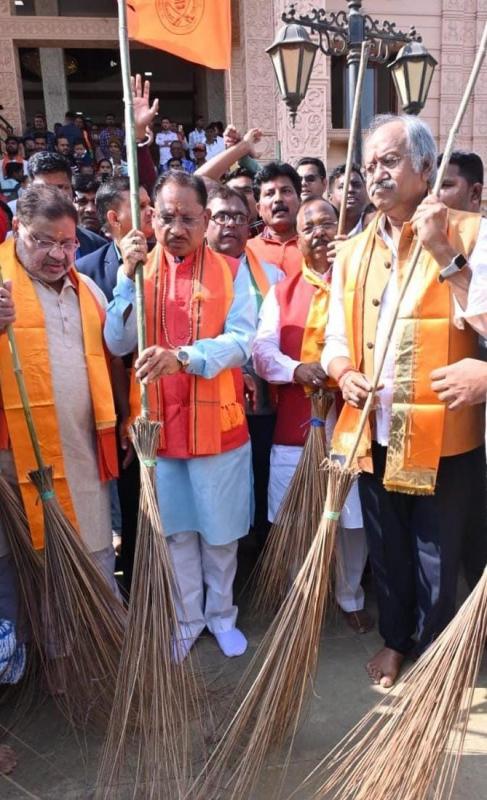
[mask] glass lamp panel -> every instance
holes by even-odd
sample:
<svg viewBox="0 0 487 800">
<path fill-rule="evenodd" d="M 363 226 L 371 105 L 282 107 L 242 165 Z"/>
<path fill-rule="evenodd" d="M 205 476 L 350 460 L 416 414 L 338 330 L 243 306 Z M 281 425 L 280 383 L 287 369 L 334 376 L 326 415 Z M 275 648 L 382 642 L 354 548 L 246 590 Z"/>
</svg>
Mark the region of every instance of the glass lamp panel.
<svg viewBox="0 0 487 800">
<path fill-rule="evenodd" d="M 301 84 L 298 88 L 300 97 L 303 99 L 306 93 L 311 74 L 316 53 L 316 49 L 304 49 L 303 53 L 301 75 Z"/>
<path fill-rule="evenodd" d="M 424 64 L 423 60 L 418 61 L 416 60 L 411 60 L 404 66 L 408 72 L 409 84 L 409 97 L 408 99 L 409 103 L 416 103 L 421 101 L 421 94 L 423 74 Z"/>
<path fill-rule="evenodd" d="M 286 90 L 286 94 L 297 94 L 299 87 L 298 88 L 299 69 L 301 49 L 300 45 L 286 46 L 282 48 L 282 59 Z"/>
<path fill-rule="evenodd" d="M 434 65 L 429 62 L 425 62 L 424 71 L 425 69 L 423 88 L 423 95 L 421 98 L 421 102 L 423 106 L 426 102 L 426 101 L 434 71 Z"/>
<path fill-rule="evenodd" d="M 409 103 L 408 91 L 406 81 L 405 68 L 404 64 L 399 63 L 393 70 L 393 75 L 396 84 L 396 88 L 400 98 L 401 106 L 404 107 L 408 105 Z"/>
<path fill-rule="evenodd" d="M 272 61 L 274 68 L 279 89 L 282 97 L 286 97 L 286 86 L 282 62 L 281 55 L 281 49 L 277 49 L 272 55 Z"/>
</svg>

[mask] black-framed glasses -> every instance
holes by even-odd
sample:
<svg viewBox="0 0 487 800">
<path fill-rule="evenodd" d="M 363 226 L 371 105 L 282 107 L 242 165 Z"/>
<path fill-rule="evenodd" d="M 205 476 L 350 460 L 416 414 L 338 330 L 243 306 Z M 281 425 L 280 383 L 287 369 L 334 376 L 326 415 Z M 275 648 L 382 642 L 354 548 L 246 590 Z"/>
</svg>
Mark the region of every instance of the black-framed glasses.
<svg viewBox="0 0 487 800">
<path fill-rule="evenodd" d="M 246 214 L 237 212 L 237 213 L 223 211 L 219 211 L 212 215 L 211 220 L 217 224 L 221 226 L 229 225 L 232 221 L 236 226 L 242 226 L 248 224 L 248 217 Z"/>
</svg>

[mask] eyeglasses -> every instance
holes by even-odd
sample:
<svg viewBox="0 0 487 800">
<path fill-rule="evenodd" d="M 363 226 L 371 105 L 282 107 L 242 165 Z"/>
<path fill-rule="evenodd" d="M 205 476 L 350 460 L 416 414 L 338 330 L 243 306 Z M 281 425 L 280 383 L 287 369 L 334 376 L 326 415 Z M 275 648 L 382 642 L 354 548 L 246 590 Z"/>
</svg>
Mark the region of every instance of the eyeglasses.
<svg viewBox="0 0 487 800">
<path fill-rule="evenodd" d="M 378 159 L 375 161 L 365 165 L 365 171 L 368 176 L 374 175 L 378 165 L 387 170 L 391 170 L 395 169 L 404 158 L 404 155 L 395 155 L 391 154 Z"/>
<path fill-rule="evenodd" d="M 325 233 L 330 234 L 334 236 L 338 225 L 338 221 L 334 222 L 328 221 L 330 222 L 319 222 L 314 224 L 310 224 L 305 227 L 302 232 L 306 235 L 310 235 L 319 229 L 324 229 Z"/>
<path fill-rule="evenodd" d="M 172 227 L 178 221 L 186 228 L 191 228 L 196 227 L 204 213 L 204 211 L 196 217 L 181 215 L 161 214 L 154 212 L 154 218 L 156 219 L 157 223 L 165 227 Z"/>
<path fill-rule="evenodd" d="M 37 249 L 49 253 L 55 248 L 61 249 L 65 255 L 69 255 L 75 252 L 79 246 L 79 240 L 70 240 L 62 242 L 53 240 L 43 240 L 33 234 L 28 232 L 28 236 L 35 245 Z"/>
<path fill-rule="evenodd" d="M 300 176 L 301 182 L 309 183 L 314 182 L 314 181 L 319 179 L 319 178 L 318 174 L 307 174 L 303 176 Z"/>
<path fill-rule="evenodd" d="M 248 224 L 248 215 L 241 213 L 236 213 L 221 211 L 214 214 L 210 219 L 220 226 L 225 226 L 230 224 L 232 221 L 237 226 L 242 226 Z"/>
</svg>

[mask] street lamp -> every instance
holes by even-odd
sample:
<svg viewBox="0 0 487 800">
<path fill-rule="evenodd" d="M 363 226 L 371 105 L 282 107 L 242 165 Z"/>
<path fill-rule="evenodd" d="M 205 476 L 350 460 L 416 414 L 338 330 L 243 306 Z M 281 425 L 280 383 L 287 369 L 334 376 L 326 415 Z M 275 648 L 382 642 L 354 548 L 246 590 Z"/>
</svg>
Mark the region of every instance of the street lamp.
<svg viewBox="0 0 487 800">
<path fill-rule="evenodd" d="M 386 20 L 382 22 L 362 13 L 362 0 L 347 0 L 348 11 L 330 12 L 315 8 L 308 14 L 298 16 L 294 3 L 281 17 L 286 26 L 280 29 L 275 41 L 267 51 L 271 56 L 282 96 L 291 111 L 291 118 L 294 124 L 297 109 L 306 93 L 317 47 L 327 56 L 346 56 L 348 69 L 348 100 L 349 116 L 351 119 L 356 87 L 362 42 L 370 41 L 369 61 L 384 65 L 389 59 L 391 49 L 401 44 L 405 45 L 391 67 L 394 81 L 404 110 L 410 113 L 418 113 L 424 106 L 436 62 L 424 47 L 414 27 L 407 33 L 396 29 L 396 24 Z M 361 163 L 361 138 L 359 134 L 355 144 L 354 161 Z M 318 45 L 314 44 L 306 32 L 306 28 L 318 36 Z M 310 69 L 304 80 L 304 64 Z M 292 58 L 285 53 L 294 47 Z M 310 45 L 316 49 L 311 54 Z"/>
<path fill-rule="evenodd" d="M 310 38 L 305 28 L 299 25 L 291 24 L 282 27 L 278 32 L 275 40 L 271 46 L 265 50 L 270 54 L 281 95 L 289 108 L 292 122 L 294 128 L 297 109 L 306 94 L 318 46 Z"/>
<path fill-rule="evenodd" d="M 391 71 L 397 93 L 404 111 L 410 114 L 418 114 L 424 106 L 437 62 L 420 42 L 413 42 L 401 48 L 396 58 L 388 67 Z"/>
</svg>

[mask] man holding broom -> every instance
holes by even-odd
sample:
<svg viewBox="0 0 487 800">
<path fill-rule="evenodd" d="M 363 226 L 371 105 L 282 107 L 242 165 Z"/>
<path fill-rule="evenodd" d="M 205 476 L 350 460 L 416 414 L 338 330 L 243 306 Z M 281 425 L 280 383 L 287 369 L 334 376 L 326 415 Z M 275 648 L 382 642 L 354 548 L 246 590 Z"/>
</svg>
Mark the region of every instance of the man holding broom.
<svg viewBox="0 0 487 800">
<path fill-rule="evenodd" d="M 203 243 L 210 214 L 205 186 L 200 177 L 177 171 L 169 172 L 159 178 L 154 191 L 156 246 L 146 263 L 145 284 L 148 347 L 140 354 L 135 366 L 137 379 L 149 385 L 151 415 L 163 423 L 156 467 L 158 501 L 179 590 L 176 599 L 180 630 L 174 657 L 182 660 L 206 626 L 226 656 L 239 656 L 246 650 L 247 640 L 236 627 L 237 608 L 233 603 L 233 581 L 236 573 L 238 539 L 247 534 L 250 525 L 251 455 L 243 404 L 243 382 L 240 367 L 247 363 L 255 331 L 256 311 L 247 271 L 234 259 L 214 252 Z M 136 264 L 147 259 L 147 243 L 141 231 L 131 231 L 121 244 L 123 263 L 108 311 L 105 336 L 109 349 L 118 356 L 132 351 L 137 343 L 134 306 L 135 288 L 133 277 Z"/>
<path fill-rule="evenodd" d="M 469 310 L 468 290 L 472 273 L 485 271 L 487 264 L 487 224 L 476 214 L 448 210 L 436 197 L 426 197 L 436 170 L 436 147 L 429 128 L 417 117 L 385 115 L 374 120 L 364 146 L 368 194 L 380 213 L 364 232 L 342 246 L 335 265 L 329 321 L 322 361 L 325 371 L 337 381 L 346 403 L 334 432 L 333 452 L 346 455 L 371 386 L 370 380 L 384 343 L 384 333 L 394 311 L 401 281 L 417 236 L 424 249 L 403 303 L 393 341 L 389 342 L 377 403 L 359 449 L 359 486 L 379 609 L 379 627 L 385 645 L 366 667 L 372 679 L 386 688 L 394 685 L 405 657 L 420 654 L 453 617 L 462 540 L 472 508 L 477 510 L 479 526 L 485 509 L 485 486 L 472 478 L 485 470 L 484 408 L 480 405 L 449 411 L 432 390 L 430 375 L 435 368 L 476 354 L 477 337 L 467 322 L 480 322 Z"/>
<path fill-rule="evenodd" d="M 105 301 L 102 293 L 90 279 L 77 273 L 73 266 L 78 243 L 76 236 L 77 213 L 70 199 L 53 186 L 30 187 L 18 202 L 13 224 L 14 236 L 0 247 L 0 263 L 5 284 L 0 290 L 0 385 L 2 402 L 0 412 L 0 471 L 9 483 L 20 489 L 35 548 L 43 548 L 43 515 L 36 491 L 27 473 L 37 467 L 18 394 L 6 332 L 7 324 L 13 324 L 42 451 L 46 461 L 54 466 L 54 487 L 65 513 L 78 530 L 101 570 L 115 590 L 109 487 L 107 481 L 116 475 L 115 415 L 109 369 L 103 345 L 102 323 Z M 12 564 L 5 536 L 0 529 L 0 572 L 2 584 L 0 615 L 15 621 L 15 581 L 11 575 Z"/>
<path fill-rule="evenodd" d="M 258 331 L 253 350 L 253 360 L 258 375 L 277 386 L 277 418 L 272 449 L 269 488 L 269 520 L 273 522 L 300 459 L 312 416 L 310 399 L 305 390 L 317 390 L 326 386 L 327 380 L 319 361 L 323 344 L 330 292 L 331 266 L 327 257 L 327 247 L 336 234 L 338 221 L 336 211 L 328 201 L 312 197 L 303 201 L 297 215 L 298 244 L 303 258 L 302 269 L 299 275 L 289 278 L 271 288 L 262 306 Z M 373 621 L 364 609 L 364 595 L 361 584 L 367 553 L 358 493 L 353 489 L 341 518 L 343 532 L 337 539 L 338 552 L 335 595 L 348 623 L 356 632 L 364 633 L 372 627 Z M 336 414 L 332 408 L 327 421 L 327 433 L 331 433 Z"/>
</svg>

